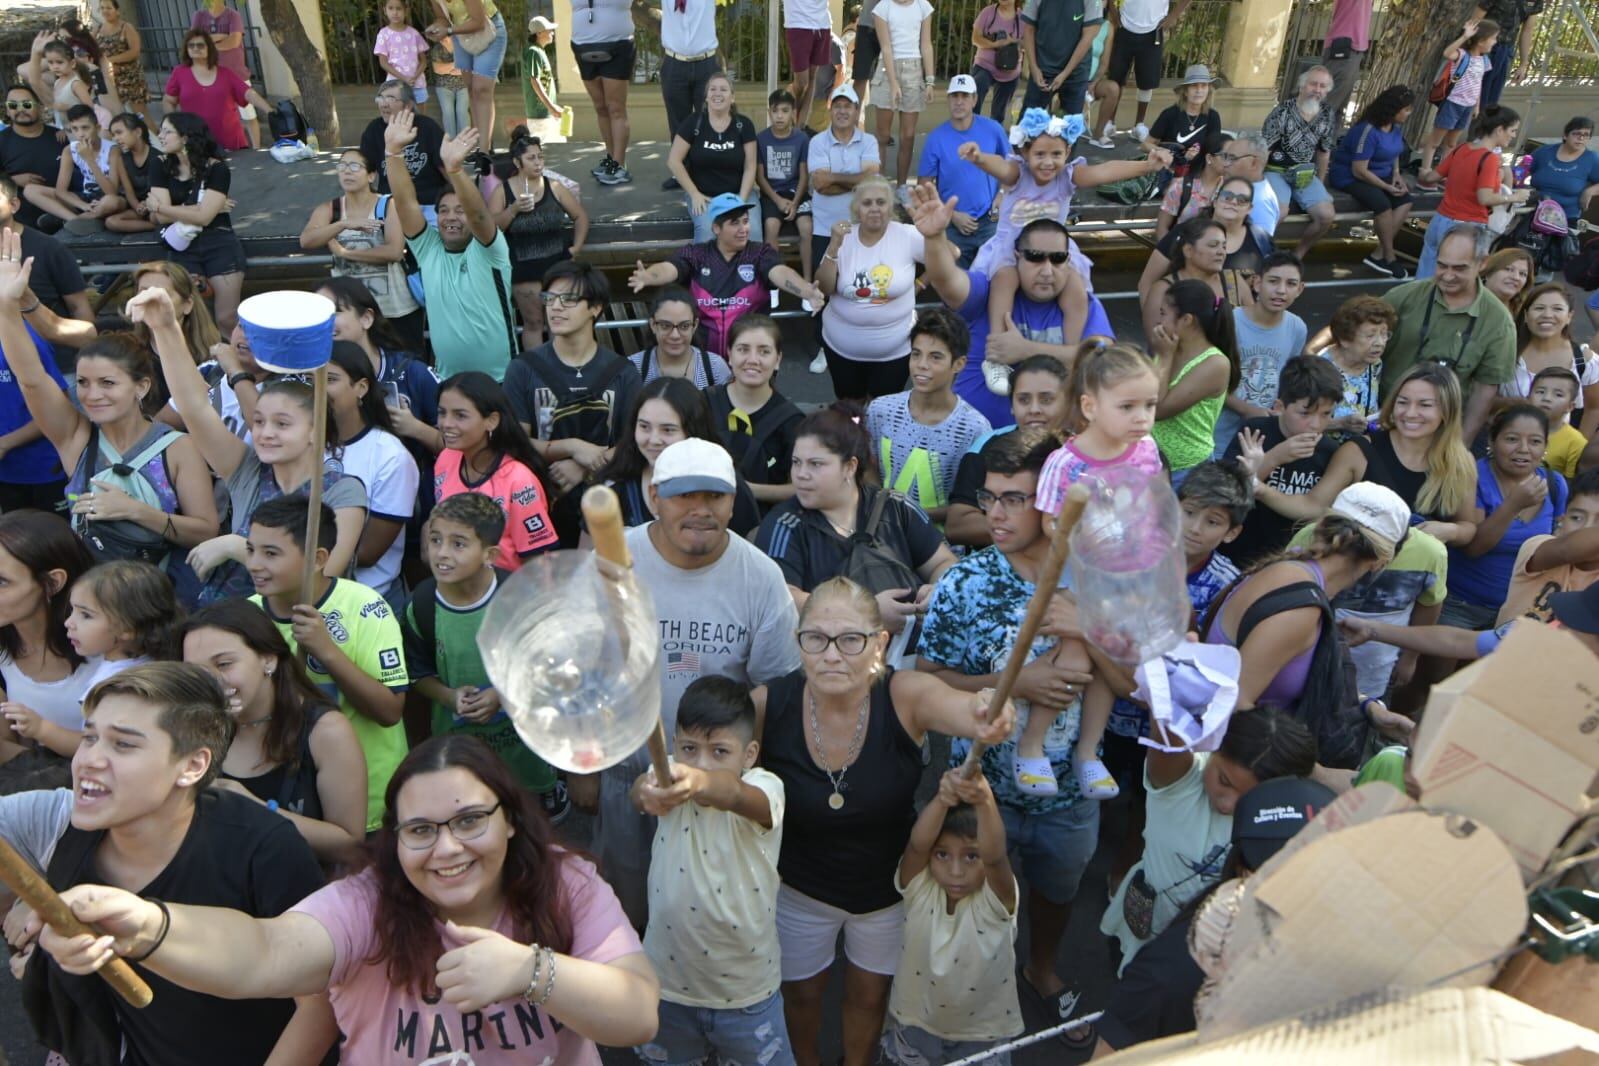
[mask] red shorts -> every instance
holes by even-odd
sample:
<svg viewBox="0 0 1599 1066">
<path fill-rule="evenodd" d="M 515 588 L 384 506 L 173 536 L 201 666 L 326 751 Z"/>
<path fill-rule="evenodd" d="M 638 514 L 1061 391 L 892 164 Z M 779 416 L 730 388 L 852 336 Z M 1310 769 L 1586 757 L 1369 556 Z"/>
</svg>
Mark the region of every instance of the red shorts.
<svg viewBox="0 0 1599 1066">
<path fill-rule="evenodd" d="M 792 70 L 797 73 L 829 65 L 831 58 L 831 32 L 825 29 L 786 29 L 784 33 Z"/>
</svg>

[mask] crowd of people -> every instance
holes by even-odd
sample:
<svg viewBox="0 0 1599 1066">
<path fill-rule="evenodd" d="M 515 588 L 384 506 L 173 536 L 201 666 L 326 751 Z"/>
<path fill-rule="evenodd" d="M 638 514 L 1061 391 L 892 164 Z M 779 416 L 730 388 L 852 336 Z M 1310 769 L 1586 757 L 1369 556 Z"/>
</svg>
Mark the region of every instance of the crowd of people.
<svg viewBox="0 0 1599 1066">
<path fill-rule="evenodd" d="M 1207 69 L 1192 66 L 1147 128 L 1164 35 L 1186 5 L 1124 4 L 1104 23 L 1074 1 L 987 6 L 974 26 L 975 69 L 947 83 L 948 121 L 929 131 L 914 176 L 916 121 L 935 87 L 925 0 L 868 4 L 846 80 L 824 5 L 784 4 L 795 86 L 771 93 L 766 129 L 738 110 L 718 60 L 709 0 L 661 6 L 672 175 L 689 202 L 694 240 L 624 274 L 649 311 L 641 344 L 602 329 L 613 281 L 591 261 L 581 184 L 553 170 L 525 127 L 494 167 L 492 86 L 507 39 L 493 0 L 434 0 L 439 21 L 419 32 L 398 0 L 386 6 L 379 111 L 316 200 L 299 240 L 332 260 L 316 288 L 335 309 L 323 411 L 310 377 L 263 368 L 238 310 L 248 261 L 231 223 L 229 152 L 257 142 L 245 105 L 266 103 L 230 65 L 237 13 L 213 0 L 188 36 L 155 133 L 121 61 L 140 41 L 106 0 L 96 80 L 70 44 L 43 37 L 7 101 L 0 161 L 0 831 L 98 931 L 65 937 L 18 903 L 4 927 L 38 1040 L 70 1063 L 292 1062 L 598 1062 L 597 1045 L 634 1047 L 645 1062 L 818 1062 L 835 1027 L 846 1064 L 951 1062 L 1085 1011 L 1082 982 L 1060 951 L 1096 851 L 1112 854 L 1101 929 L 1118 970 L 1101 1019 L 1059 1037 L 1097 1055 L 1191 1028 L 1200 972 L 1185 950 L 1196 909 L 1223 882 L 1250 874 L 1338 791 L 1396 783 L 1429 686 L 1521 626 L 1557 621 L 1599 651 L 1599 363 L 1572 330 L 1584 298 L 1519 248 L 1488 252 L 1486 211 L 1519 196 L 1503 154 L 1520 139 L 1520 116 L 1489 98 L 1507 36 L 1524 45 L 1535 11 L 1478 12 L 1447 59 L 1471 91 L 1463 142 L 1421 172 L 1444 189 L 1413 281 L 1394 246 L 1412 204 L 1400 129 L 1417 101 L 1405 85 L 1374 93 L 1346 130 L 1343 110 L 1368 39 L 1355 2 L 1339 2 L 1327 51 L 1255 132 L 1223 133 Z M 594 484 L 617 493 L 634 568 L 659 617 L 661 710 L 673 766 L 660 781 L 643 750 L 594 775 L 560 773 L 521 740 L 478 646 L 486 611 L 519 570 L 589 541 L 578 500 Z M 1122 664 L 1086 637 L 1068 576 L 1031 647 L 1015 647 L 1071 486 L 1126 475 L 1169 481 L 1181 512 L 1189 630 L 1240 655 L 1237 708 L 1215 752 L 1174 752 Z M 1141 336 L 1116 336 L 1069 223 L 1080 189 L 1163 182 L 1159 240 L 1137 285 Z M 608 153 L 591 177 L 625 184 L 633 21 L 621 0 L 590 5 L 571 37 Z M 1334 190 L 1375 215 L 1374 272 L 1399 282 L 1306 322 L 1304 258 L 1331 223 Z M 161 230 L 171 255 L 132 272 L 131 298 L 99 319 L 57 226 Z M 1533 157 L 1532 186 L 1579 213 L 1599 186 L 1584 117 Z M 1110 80 L 1136 76 L 1141 159 L 1087 162 L 1075 142 L 1114 142 L 1117 95 L 1092 90 L 1096 41 Z M 803 410 L 775 388 L 785 349 L 829 373 L 836 402 Z M 91 974 L 120 955 L 155 987 L 153 1004 L 133 1010 Z M 778 292 L 815 313 L 797 332 L 766 314 Z M 559 113 L 545 58 L 528 119 Z M 594 815 L 591 839 L 562 838 L 573 805 Z M 441 87 L 438 46 L 453 37 L 457 87 Z M 1293 251 L 1275 233 L 1292 210 L 1307 218 Z M 1025 660 L 1006 703 L 991 691 L 1017 655 Z M 802 239 L 792 266 L 775 243 L 791 223 Z M 879 101 L 878 136 L 862 129 L 862 99 Z M 44 104 L 63 108 L 64 148 Z M 536 18 L 531 51 L 557 28 Z"/>
</svg>

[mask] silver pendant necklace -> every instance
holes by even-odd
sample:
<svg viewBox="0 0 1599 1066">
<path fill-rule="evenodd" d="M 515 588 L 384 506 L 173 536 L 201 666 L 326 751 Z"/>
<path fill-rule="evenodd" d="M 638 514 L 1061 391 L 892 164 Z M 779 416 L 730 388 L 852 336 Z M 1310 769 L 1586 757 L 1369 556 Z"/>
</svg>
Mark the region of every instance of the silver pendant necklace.
<svg viewBox="0 0 1599 1066">
<path fill-rule="evenodd" d="M 837 774 L 825 763 L 826 753 L 822 740 L 814 694 L 807 689 L 811 724 L 814 742 L 816 746 L 817 764 L 827 777 L 832 789 L 827 801 L 829 807 L 836 811 L 841 809 L 845 802 L 842 792 L 845 775 L 854 758 L 858 755 L 869 708 L 870 693 L 863 699 L 854 732 Z"/>
</svg>

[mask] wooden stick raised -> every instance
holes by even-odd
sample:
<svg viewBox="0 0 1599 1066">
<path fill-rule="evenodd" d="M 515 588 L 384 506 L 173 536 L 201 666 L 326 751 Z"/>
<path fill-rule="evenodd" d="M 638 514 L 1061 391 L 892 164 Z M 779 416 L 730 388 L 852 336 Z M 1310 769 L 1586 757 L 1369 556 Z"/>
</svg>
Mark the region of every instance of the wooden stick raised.
<svg viewBox="0 0 1599 1066">
<path fill-rule="evenodd" d="M 632 570 L 632 561 L 626 542 L 617 494 L 607 486 L 597 485 L 586 490 L 581 500 L 582 511 L 595 552 L 601 558 L 624 570 Z M 663 724 L 658 717 L 648 740 L 651 760 L 659 787 L 668 788 L 672 781 Z M 602 574 L 606 573 L 606 568 L 601 567 Z"/>
<path fill-rule="evenodd" d="M 1052 536 L 1049 552 L 1037 576 L 1035 587 L 1006 665 L 993 689 L 988 708 L 988 717 L 991 722 L 1007 700 L 1021 670 L 1028 662 L 1027 654 L 1046 613 L 1057 586 L 1069 552 L 1069 536 L 1080 517 L 1090 494 L 1087 486 L 1080 483 L 1069 488 Z M 971 779 L 980 772 L 980 760 L 988 745 L 975 740 L 961 768 L 963 778 Z"/>
<path fill-rule="evenodd" d="M 99 932 L 81 921 L 49 884 L 4 838 L 0 838 L 0 880 L 60 936 L 69 937 L 85 934 L 99 936 Z M 127 1003 L 137 1008 L 147 1007 L 152 1001 L 154 995 L 147 983 L 121 957 L 114 957 L 98 972 Z"/>
<path fill-rule="evenodd" d="M 320 514 L 323 494 L 323 457 L 326 451 L 326 416 L 327 406 L 326 391 L 327 373 L 325 364 L 316 368 L 313 378 L 313 452 L 318 458 L 310 486 L 307 508 L 307 530 L 300 590 L 296 603 L 315 604 L 318 569 L 314 558 L 319 547 Z"/>
</svg>

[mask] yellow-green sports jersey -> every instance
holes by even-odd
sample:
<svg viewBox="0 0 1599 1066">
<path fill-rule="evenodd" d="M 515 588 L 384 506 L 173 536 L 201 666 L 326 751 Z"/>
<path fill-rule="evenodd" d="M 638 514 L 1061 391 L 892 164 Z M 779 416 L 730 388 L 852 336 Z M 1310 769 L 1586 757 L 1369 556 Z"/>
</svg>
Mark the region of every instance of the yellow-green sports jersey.
<svg viewBox="0 0 1599 1066">
<path fill-rule="evenodd" d="M 357 667 L 392 690 L 405 690 L 409 683 L 400 624 L 391 608 L 376 590 L 347 579 L 334 579 L 317 605 L 338 648 Z M 355 708 L 315 657 L 307 654 L 306 667 L 311 680 L 337 703 L 353 726 L 366 758 L 368 781 L 367 831 L 375 830 L 382 821 L 384 794 L 390 778 L 408 751 L 403 723 L 384 727 Z M 268 613 L 290 646 L 298 652 L 290 618 L 276 616 L 259 594 L 250 599 Z"/>
</svg>

